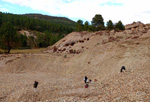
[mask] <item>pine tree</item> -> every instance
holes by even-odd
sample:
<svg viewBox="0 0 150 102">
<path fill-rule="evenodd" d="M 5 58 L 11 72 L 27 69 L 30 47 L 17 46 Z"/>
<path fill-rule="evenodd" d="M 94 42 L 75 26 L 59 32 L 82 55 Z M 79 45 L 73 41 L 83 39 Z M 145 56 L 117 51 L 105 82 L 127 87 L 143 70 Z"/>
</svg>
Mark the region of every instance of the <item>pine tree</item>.
<svg viewBox="0 0 150 102">
<path fill-rule="evenodd" d="M 93 25 L 96 29 L 97 30 L 103 30 L 105 28 L 104 25 L 104 20 L 102 16 L 103 15 L 97 14 L 96 14 L 94 18 L 93 16 L 92 23 L 92 27 Z"/>
<path fill-rule="evenodd" d="M 110 20 L 109 20 L 106 25 L 107 25 L 107 28 L 108 30 L 112 30 L 114 27 L 113 22 Z"/>
<path fill-rule="evenodd" d="M 87 30 L 89 29 L 89 22 L 87 20 L 84 24 L 84 30 L 88 31 Z"/>
<path fill-rule="evenodd" d="M 10 53 L 10 51 L 15 44 L 17 40 L 17 35 L 16 31 L 12 25 L 12 24 L 8 22 L 9 23 L 4 23 L 1 28 L 0 33 L 0 40 L 3 44 L 4 45 L 7 47 L 7 53 Z"/>
<path fill-rule="evenodd" d="M 83 29 L 83 21 L 82 20 L 78 20 L 76 24 L 76 30 L 78 31 L 82 31 Z"/>
<path fill-rule="evenodd" d="M 115 25 L 115 29 L 124 30 L 125 30 L 125 27 L 121 21 L 117 21 L 119 22 Z"/>
</svg>

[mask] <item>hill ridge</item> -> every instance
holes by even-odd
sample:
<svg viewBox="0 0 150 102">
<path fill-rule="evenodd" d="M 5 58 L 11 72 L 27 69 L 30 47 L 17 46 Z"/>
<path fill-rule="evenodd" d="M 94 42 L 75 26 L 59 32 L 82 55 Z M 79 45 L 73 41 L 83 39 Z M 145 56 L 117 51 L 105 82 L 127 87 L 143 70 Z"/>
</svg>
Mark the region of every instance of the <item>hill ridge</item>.
<svg viewBox="0 0 150 102">
<path fill-rule="evenodd" d="M 23 15 L 31 17 L 35 17 L 35 19 L 37 15 L 38 16 L 40 17 L 40 15 L 42 19 L 43 18 L 44 20 L 44 16 L 46 18 L 56 18 L 57 19 L 62 18 L 66 20 L 74 22 L 75 21 L 73 21 L 66 17 L 53 16 L 40 14 L 36 13 L 29 13 L 25 14 L 21 14 Z M 37 17 L 37 18 L 38 18 L 38 17 Z"/>
</svg>

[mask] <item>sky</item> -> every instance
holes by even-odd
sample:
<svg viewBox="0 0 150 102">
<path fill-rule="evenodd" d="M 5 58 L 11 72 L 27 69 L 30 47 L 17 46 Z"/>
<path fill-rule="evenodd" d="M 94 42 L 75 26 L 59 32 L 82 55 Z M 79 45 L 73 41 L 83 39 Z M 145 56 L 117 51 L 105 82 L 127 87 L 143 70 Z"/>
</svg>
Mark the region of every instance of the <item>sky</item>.
<svg viewBox="0 0 150 102">
<path fill-rule="evenodd" d="M 72 20 L 76 21 L 80 19 L 81 20 L 91 22 L 93 17 L 97 14 L 101 14 L 104 19 L 104 22 L 107 22 L 109 20 L 111 20 L 115 23 L 121 20 L 123 24 L 130 24 L 135 21 L 135 22 L 140 21 L 145 24 L 150 23 L 150 11 L 149 0 L 0 0 L 0 11 L 3 12 L 11 13 L 16 14 L 37 13 L 38 13 L 46 15 L 62 17 L 66 17 Z"/>
</svg>

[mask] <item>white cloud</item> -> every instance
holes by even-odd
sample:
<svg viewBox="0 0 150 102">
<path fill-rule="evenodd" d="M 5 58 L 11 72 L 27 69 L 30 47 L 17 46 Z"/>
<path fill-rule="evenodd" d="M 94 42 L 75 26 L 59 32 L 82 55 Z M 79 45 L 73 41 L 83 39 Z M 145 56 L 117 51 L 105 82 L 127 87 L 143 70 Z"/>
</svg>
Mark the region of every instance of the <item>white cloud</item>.
<svg viewBox="0 0 150 102">
<path fill-rule="evenodd" d="M 9 10 L 5 8 L 0 8 L 0 11 L 3 12 L 9 12 Z"/>
<path fill-rule="evenodd" d="M 2 0 L 13 4 L 17 4 L 23 6 L 29 7 L 36 10 L 40 10 L 48 12 L 52 15 L 60 15 L 65 16 L 71 18 L 81 18 L 91 21 L 95 14 L 101 14 L 106 22 L 110 19 L 111 20 L 114 22 L 118 22 L 120 20 L 125 24 L 131 23 L 134 21 L 140 21 L 144 23 L 149 23 L 149 21 L 150 13 L 144 13 L 147 12 L 149 9 L 150 11 L 149 0 Z"/>
</svg>

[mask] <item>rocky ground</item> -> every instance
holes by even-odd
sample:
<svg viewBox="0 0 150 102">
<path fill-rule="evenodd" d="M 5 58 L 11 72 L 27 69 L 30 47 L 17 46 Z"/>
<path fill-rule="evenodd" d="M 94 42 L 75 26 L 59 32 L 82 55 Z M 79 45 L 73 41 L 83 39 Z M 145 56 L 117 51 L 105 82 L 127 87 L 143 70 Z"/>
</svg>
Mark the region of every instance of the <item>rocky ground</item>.
<svg viewBox="0 0 150 102">
<path fill-rule="evenodd" d="M 8 54 L 10 55 L 2 54 L 0 56 L 0 102 L 150 102 L 150 48 L 150 25 L 145 25 L 140 22 L 126 25 L 126 30 L 118 32 L 114 31 L 83 32 L 74 32 L 65 37 L 42 53 L 32 54 Z M 84 76 L 88 76 L 88 78 L 92 80 L 88 88 L 84 88 L 85 85 L 83 80 Z M 34 91 L 33 84 L 35 80 L 39 82 L 38 86 L 37 91 Z M 123 64 L 126 68 L 126 72 L 120 73 L 120 69 Z"/>
</svg>

